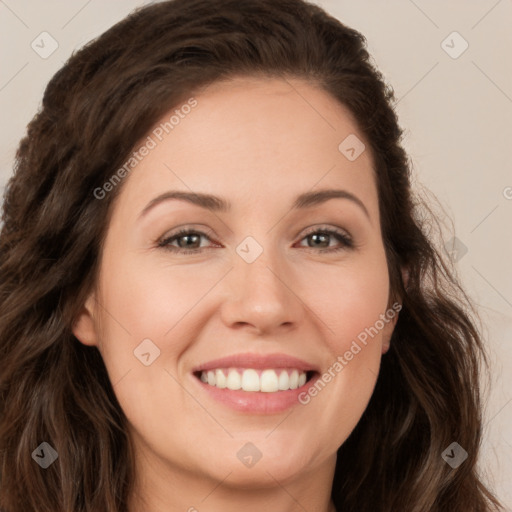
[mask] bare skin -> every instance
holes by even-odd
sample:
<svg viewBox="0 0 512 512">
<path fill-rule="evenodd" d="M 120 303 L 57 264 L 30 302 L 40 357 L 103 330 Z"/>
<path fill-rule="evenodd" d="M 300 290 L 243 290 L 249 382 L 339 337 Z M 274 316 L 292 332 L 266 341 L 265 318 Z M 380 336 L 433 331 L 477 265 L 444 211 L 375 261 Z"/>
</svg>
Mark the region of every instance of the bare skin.
<svg viewBox="0 0 512 512">
<path fill-rule="evenodd" d="M 129 421 L 136 454 L 137 485 L 130 504 L 130 512 L 210 511 L 215 512 L 278 510 L 284 512 L 334 512 L 330 496 L 338 449 L 356 426 L 374 390 L 382 356 L 387 350 L 397 314 L 352 358 L 307 404 L 297 403 L 280 413 L 256 414 L 238 411 L 212 398 L 192 371 L 198 364 L 239 353 L 267 354 L 282 353 L 303 359 L 325 372 L 352 347 L 353 341 L 390 309 L 388 270 L 380 227 L 377 190 L 368 148 L 352 162 L 337 147 L 351 133 L 364 141 L 348 110 L 321 89 L 300 80 L 240 78 L 212 85 L 195 97 L 197 104 L 144 158 L 125 179 L 113 212 L 102 256 L 99 280 L 73 329 L 80 342 L 99 347 L 117 397 Z M 183 200 L 164 200 L 141 213 L 154 198 L 169 190 L 214 194 L 232 202 L 231 211 L 213 212 Z M 297 195 L 326 189 L 345 190 L 360 200 L 336 197 L 304 209 L 291 209 Z M 161 354 L 147 367 L 133 353 L 145 338 L 159 348 Z M 251 468 L 243 464 L 236 453 L 250 441 L 263 456 Z M 263 250 L 250 264 L 236 250 L 249 235 Z M 180 227 L 206 233 L 190 241 L 185 255 L 183 235 L 161 247 L 158 242 L 174 234 Z M 332 235 L 322 235 L 327 228 L 336 230 L 353 240 L 352 248 Z M 320 252 L 324 249 L 341 248 L 336 252 Z"/>
</svg>

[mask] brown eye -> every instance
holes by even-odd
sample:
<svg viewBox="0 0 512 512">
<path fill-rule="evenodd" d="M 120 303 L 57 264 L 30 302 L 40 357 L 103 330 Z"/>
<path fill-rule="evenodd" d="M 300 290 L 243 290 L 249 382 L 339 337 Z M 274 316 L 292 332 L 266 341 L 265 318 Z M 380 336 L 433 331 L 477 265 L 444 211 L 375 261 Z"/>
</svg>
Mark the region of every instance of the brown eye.
<svg viewBox="0 0 512 512">
<path fill-rule="evenodd" d="M 164 238 L 158 242 L 158 247 L 174 252 L 186 254 L 201 253 L 206 247 L 200 247 L 201 239 L 203 237 L 209 240 L 211 240 L 209 235 L 200 231 L 187 229 L 183 229 Z M 177 246 L 173 244 L 177 241 Z"/>
<path fill-rule="evenodd" d="M 211 235 L 200 231 L 188 229 L 184 229 L 165 237 L 158 242 L 158 246 L 172 252 L 183 254 L 198 254 L 209 247 L 200 247 L 202 237 L 211 241 Z M 336 230 L 330 228 L 322 229 L 317 228 L 304 236 L 302 240 L 308 239 L 312 245 L 308 245 L 307 249 L 316 250 L 321 253 L 330 252 L 336 252 L 353 247 L 353 240 L 344 232 Z M 333 239 L 338 241 L 339 246 L 331 247 L 329 242 Z"/>
<path fill-rule="evenodd" d="M 313 249 L 317 249 L 321 252 L 334 252 L 353 247 L 353 240 L 345 233 L 337 230 L 329 229 L 317 229 L 308 233 L 303 239 L 308 239 L 312 244 L 307 248 Z M 332 238 L 335 238 L 340 243 L 341 247 L 330 247 L 329 243 Z"/>
</svg>

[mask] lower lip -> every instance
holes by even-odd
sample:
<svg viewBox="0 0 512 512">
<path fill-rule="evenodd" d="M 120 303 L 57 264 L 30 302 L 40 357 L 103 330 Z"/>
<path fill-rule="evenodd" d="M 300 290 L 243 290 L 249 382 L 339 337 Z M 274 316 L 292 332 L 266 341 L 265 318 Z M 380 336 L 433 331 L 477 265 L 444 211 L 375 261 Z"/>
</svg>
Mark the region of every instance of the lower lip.
<svg viewBox="0 0 512 512">
<path fill-rule="evenodd" d="M 298 398 L 300 394 L 306 392 L 315 382 L 320 376 L 316 374 L 302 386 L 292 390 L 272 392 L 248 392 L 240 390 L 232 390 L 225 388 L 222 389 L 205 383 L 193 375 L 193 378 L 210 397 L 234 410 L 252 414 L 273 414 L 280 413 L 296 405 L 302 405 Z"/>
</svg>

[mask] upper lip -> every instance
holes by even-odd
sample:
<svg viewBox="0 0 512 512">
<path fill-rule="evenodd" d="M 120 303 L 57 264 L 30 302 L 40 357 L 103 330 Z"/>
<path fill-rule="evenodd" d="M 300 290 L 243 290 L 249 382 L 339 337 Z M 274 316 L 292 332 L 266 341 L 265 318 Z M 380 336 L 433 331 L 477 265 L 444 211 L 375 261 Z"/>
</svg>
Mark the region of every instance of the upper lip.
<svg viewBox="0 0 512 512">
<path fill-rule="evenodd" d="M 288 368 L 297 369 L 300 371 L 319 371 L 316 366 L 296 357 L 281 353 L 265 354 L 244 353 L 242 354 L 236 354 L 207 362 L 196 367 L 191 371 L 196 372 L 211 370 L 221 368 L 252 368 L 257 369 Z"/>
</svg>

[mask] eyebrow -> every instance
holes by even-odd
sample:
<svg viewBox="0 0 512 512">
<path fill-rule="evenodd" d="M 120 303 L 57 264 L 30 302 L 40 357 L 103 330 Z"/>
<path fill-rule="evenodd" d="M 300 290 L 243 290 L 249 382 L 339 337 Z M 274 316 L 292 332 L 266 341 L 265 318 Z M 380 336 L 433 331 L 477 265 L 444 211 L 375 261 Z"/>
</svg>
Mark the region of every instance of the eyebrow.
<svg viewBox="0 0 512 512">
<path fill-rule="evenodd" d="M 171 200 L 183 200 L 213 212 L 228 212 L 231 208 L 231 203 L 225 199 L 214 195 L 203 193 L 180 191 L 168 191 L 156 197 L 150 201 L 142 211 L 139 218 L 144 216 L 150 210 L 160 203 Z M 292 206 L 292 210 L 305 209 L 318 205 L 334 198 L 345 199 L 349 200 L 360 207 L 369 219 L 370 217 L 368 211 L 363 202 L 355 195 L 345 190 L 337 189 L 327 189 L 319 191 L 307 192 L 299 195 L 295 200 Z"/>
</svg>

